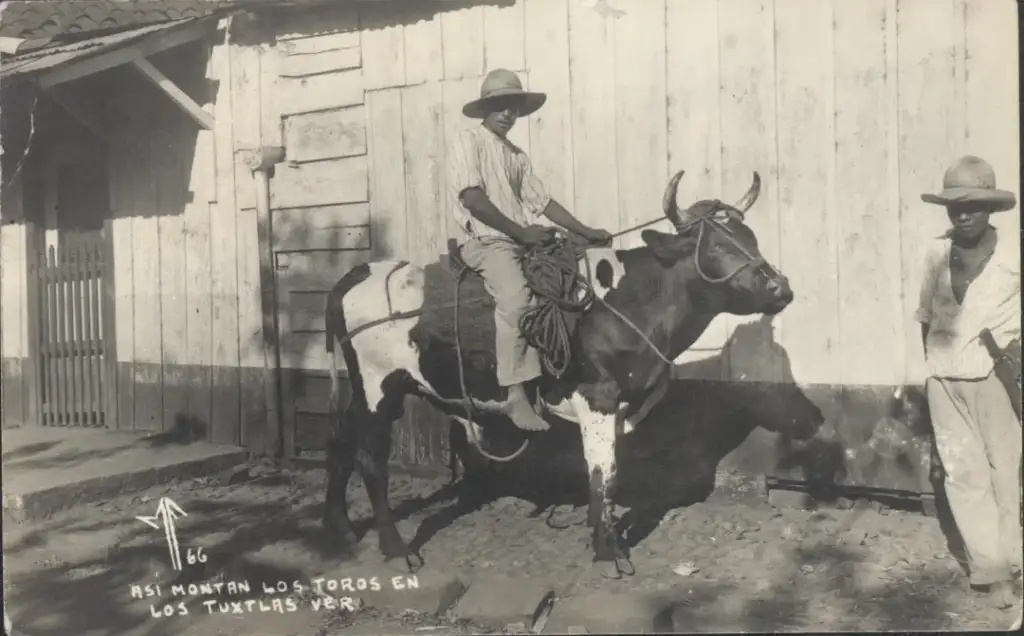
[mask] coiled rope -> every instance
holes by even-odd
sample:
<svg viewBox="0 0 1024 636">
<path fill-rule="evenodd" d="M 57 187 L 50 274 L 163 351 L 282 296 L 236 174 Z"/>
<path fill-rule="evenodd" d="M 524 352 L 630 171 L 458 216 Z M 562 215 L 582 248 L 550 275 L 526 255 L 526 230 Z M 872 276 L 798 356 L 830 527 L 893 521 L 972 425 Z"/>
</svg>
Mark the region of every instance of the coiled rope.
<svg viewBox="0 0 1024 636">
<path fill-rule="evenodd" d="M 537 300 L 536 304 L 525 312 L 519 322 L 519 329 L 524 339 L 540 353 L 542 363 L 546 371 L 556 378 L 560 378 L 569 367 L 571 355 L 571 342 L 575 324 L 579 318 L 591 305 L 595 297 L 594 291 L 586 278 L 581 275 L 577 266 L 578 250 L 571 240 L 556 240 L 529 248 L 522 255 L 522 270 L 528 286 Z"/>
</svg>

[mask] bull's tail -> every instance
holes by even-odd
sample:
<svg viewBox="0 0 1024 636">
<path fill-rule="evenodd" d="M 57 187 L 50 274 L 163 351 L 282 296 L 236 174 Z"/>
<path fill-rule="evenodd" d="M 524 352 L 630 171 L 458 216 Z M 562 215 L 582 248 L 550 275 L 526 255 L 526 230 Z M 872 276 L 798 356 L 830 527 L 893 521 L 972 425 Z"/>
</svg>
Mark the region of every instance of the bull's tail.
<svg viewBox="0 0 1024 636">
<path fill-rule="evenodd" d="M 354 288 L 370 276 L 370 267 L 364 263 L 353 268 L 344 275 L 328 293 L 325 304 L 325 320 L 326 352 L 329 359 L 330 394 L 329 403 L 332 412 L 338 414 L 341 401 L 337 359 L 335 350 L 336 344 L 341 346 L 346 366 L 351 372 L 358 367 L 355 353 L 348 341 L 350 337 L 344 311 L 344 298 Z M 357 373 L 352 379 L 353 396 L 358 395 L 362 389 Z"/>
<path fill-rule="evenodd" d="M 332 310 L 331 295 L 328 295 L 325 319 L 326 343 L 326 351 L 329 362 L 330 389 L 329 404 L 332 413 L 337 413 L 340 400 L 340 391 L 338 375 L 338 370 L 335 353 L 335 341 L 337 332 L 337 328 L 336 320 L 332 320 Z M 342 315 L 342 328 L 344 328 L 343 319 Z"/>
</svg>

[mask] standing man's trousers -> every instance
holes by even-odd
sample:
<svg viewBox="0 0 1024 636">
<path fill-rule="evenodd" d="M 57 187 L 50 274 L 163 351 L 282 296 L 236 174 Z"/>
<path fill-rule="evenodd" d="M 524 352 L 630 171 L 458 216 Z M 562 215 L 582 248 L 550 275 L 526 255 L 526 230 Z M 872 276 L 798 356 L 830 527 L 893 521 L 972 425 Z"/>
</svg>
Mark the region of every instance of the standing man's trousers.
<svg viewBox="0 0 1024 636">
<path fill-rule="evenodd" d="M 931 378 L 927 381 L 927 392 L 938 452 L 946 475 L 945 486 L 951 510 L 965 545 L 971 584 L 984 585 L 1011 579 L 1011 570 L 1020 568 L 1022 562 L 1021 509 L 1021 429 L 1006 391 L 993 372 L 979 380 L 962 380 Z"/>
<path fill-rule="evenodd" d="M 488 292 L 495 300 L 496 351 L 497 377 L 500 386 L 507 387 L 526 382 L 540 376 L 541 370 L 538 352 L 526 343 L 519 329 L 519 319 L 530 307 L 532 298 L 516 254 L 516 244 L 509 239 L 485 237 L 468 239 L 461 248 L 462 258 L 468 266 L 481 272 Z"/>
</svg>

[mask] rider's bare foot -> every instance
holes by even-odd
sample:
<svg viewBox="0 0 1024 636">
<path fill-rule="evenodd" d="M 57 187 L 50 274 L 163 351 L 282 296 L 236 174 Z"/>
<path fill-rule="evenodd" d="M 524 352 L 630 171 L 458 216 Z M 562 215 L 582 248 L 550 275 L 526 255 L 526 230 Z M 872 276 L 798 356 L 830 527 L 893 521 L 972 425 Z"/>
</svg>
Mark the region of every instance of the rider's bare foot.
<svg viewBox="0 0 1024 636">
<path fill-rule="evenodd" d="M 535 432 L 548 430 L 551 426 L 542 419 L 530 403 L 522 384 L 508 387 L 508 402 L 506 408 L 506 413 L 517 427 L 525 431 Z"/>
</svg>

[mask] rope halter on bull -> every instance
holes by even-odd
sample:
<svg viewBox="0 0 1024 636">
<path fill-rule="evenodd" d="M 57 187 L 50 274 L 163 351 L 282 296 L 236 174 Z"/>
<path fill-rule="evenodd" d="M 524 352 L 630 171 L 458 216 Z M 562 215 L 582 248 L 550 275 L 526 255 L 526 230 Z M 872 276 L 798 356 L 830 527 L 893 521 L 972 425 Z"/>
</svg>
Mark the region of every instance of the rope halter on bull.
<svg viewBox="0 0 1024 636">
<path fill-rule="evenodd" d="M 586 248 L 581 248 L 585 266 L 586 278 L 577 269 L 577 249 L 571 240 L 563 238 L 529 249 L 523 254 L 523 270 L 528 286 L 538 298 L 537 305 L 524 314 L 520 322 L 520 329 L 528 343 L 540 350 L 546 371 L 555 377 L 561 377 L 569 363 L 571 330 L 566 323 L 566 312 L 581 313 L 588 309 L 594 300 L 598 300 L 629 327 L 636 332 L 666 365 L 673 364 L 642 330 L 614 307 L 595 295 L 591 284 L 589 259 Z M 763 258 L 754 256 L 734 236 L 733 231 L 717 217 L 722 211 L 741 220 L 760 194 L 760 176 L 754 172 L 752 186 L 734 207 L 718 200 L 708 201 L 702 214 L 683 220 L 676 202 L 678 185 L 684 173 L 681 169 L 670 181 L 663 196 L 663 213 L 675 227 L 678 234 L 690 233 L 696 225 L 698 234 L 693 258 L 697 274 L 709 284 L 725 284 L 748 267 L 760 268 L 769 267 Z M 713 231 L 721 231 L 726 238 L 748 261 L 722 278 L 708 276 L 700 262 L 700 253 L 709 228 Z M 613 238 L 627 234 L 664 220 L 659 218 L 613 234 Z"/>
</svg>

